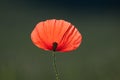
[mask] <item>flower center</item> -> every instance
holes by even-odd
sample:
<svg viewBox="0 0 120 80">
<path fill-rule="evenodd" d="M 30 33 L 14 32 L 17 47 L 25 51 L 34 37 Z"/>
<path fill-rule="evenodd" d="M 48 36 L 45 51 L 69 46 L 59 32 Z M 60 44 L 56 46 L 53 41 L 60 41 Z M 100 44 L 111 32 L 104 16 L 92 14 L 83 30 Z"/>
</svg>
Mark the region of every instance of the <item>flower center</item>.
<svg viewBox="0 0 120 80">
<path fill-rule="evenodd" d="M 53 42 L 53 51 L 56 51 L 56 47 L 57 49 L 58 43 L 57 42 Z"/>
</svg>

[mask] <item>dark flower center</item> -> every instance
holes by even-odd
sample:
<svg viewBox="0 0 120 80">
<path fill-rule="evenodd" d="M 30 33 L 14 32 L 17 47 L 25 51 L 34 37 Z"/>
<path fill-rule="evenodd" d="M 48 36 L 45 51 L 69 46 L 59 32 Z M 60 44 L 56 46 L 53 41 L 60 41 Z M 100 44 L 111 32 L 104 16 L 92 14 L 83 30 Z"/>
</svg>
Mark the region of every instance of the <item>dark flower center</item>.
<svg viewBox="0 0 120 80">
<path fill-rule="evenodd" d="M 57 42 L 53 42 L 53 49 L 51 50 L 56 51 L 56 49 L 58 45 L 58 43 Z"/>
</svg>

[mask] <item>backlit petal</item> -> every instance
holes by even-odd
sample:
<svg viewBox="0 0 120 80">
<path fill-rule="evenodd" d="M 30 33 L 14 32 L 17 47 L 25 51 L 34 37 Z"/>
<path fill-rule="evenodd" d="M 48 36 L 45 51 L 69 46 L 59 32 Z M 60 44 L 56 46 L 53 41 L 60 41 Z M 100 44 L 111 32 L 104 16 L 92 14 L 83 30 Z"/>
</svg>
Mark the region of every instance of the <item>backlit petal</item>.
<svg viewBox="0 0 120 80">
<path fill-rule="evenodd" d="M 56 42 L 58 44 L 56 50 L 56 51 L 63 52 L 75 50 L 81 43 L 82 39 L 82 37 L 79 31 L 70 23 L 66 21 L 62 20 L 50 19 L 52 20 L 48 20 L 41 22 L 39 22 L 34 29 L 31 34 L 31 38 L 33 42 L 36 46 L 45 50 L 53 50 L 53 43 Z"/>
</svg>

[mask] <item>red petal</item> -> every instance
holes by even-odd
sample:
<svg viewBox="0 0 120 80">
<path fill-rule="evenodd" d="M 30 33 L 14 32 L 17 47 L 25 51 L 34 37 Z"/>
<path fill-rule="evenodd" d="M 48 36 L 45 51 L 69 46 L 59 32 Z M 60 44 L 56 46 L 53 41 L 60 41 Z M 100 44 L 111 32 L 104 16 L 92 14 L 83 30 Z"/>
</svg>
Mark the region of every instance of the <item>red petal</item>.
<svg viewBox="0 0 120 80">
<path fill-rule="evenodd" d="M 55 42 L 59 43 L 58 44 L 56 51 L 64 52 L 74 50 L 80 45 L 82 37 L 78 30 L 71 24 L 68 22 L 63 20 L 59 20 L 51 19 L 53 20 L 49 20 L 42 22 L 38 23 L 35 28 L 31 34 L 31 38 L 34 44 L 40 48 L 44 49 L 45 50 L 53 50 L 52 47 L 54 45 L 51 45 Z"/>
<path fill-rule="evenodd" d="M 80 44 L 82 40 L 82 37 L 78 30 L 72 25 L 70 26 L 69 27 L 67 31 L 64 35 L 64 37 L 61 43 L 62 46 L 61 47 L 59 51 L 64 52 L 75 50 L 78 46 L 79 47 Z"/>
</svg>

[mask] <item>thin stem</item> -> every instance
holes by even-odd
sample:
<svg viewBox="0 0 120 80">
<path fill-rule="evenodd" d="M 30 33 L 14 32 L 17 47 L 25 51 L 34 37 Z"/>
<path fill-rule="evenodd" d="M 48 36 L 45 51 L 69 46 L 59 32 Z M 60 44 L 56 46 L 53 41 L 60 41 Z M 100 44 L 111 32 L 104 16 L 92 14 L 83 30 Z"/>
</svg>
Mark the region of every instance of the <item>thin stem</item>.
<svg viewBox="0 0 120 80">
<path fill-rule="evenodd" d="M 55 52 L 52 53 L 53 59 L 53 67 L 55 72 L 56 78 L 56 80 L 60 80 L 58 70 L 57 72 L 56 60 Z"/>
</svg>

